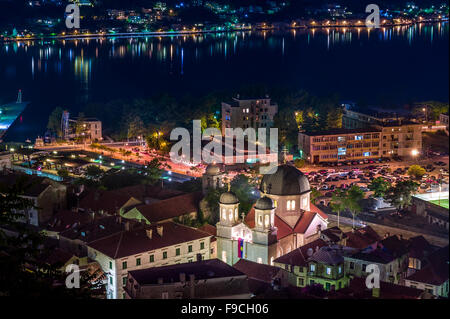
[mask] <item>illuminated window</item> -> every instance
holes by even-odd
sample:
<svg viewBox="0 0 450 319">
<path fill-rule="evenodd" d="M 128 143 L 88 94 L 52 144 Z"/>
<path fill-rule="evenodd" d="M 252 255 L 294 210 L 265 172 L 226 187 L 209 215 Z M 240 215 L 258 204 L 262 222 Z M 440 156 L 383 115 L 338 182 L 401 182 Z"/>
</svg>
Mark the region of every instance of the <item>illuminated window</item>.
<svg viewBox="0 0 450 319">
<path fill-rule="evenodd" d="M 230 221 L 233 220 L 233 212 L 230 208 L 229 213 L 229 219 Z"/>
<path fill-rule="evenodd" d="M 265 227 L 268 228 L 270 224 L 270 222 L 269 217 L 270 219 L 269 215 L 265 215 Z"/>
<path fill-rule="evenodd" d="M 226 251 L 222 251 L 222 261 L 226 263 L 227 261 L 227 256 Z"/>
<path fill-rule="evenodd" d="M 329 267 L 327 267 L 326 270 L 327 275 L 331 275 L 331 268 Z"/>
<path fill-rule="evenodd" d="M 225 220 L 227 219 L 226 212 L 226 211 L 224 208 L 222 211 L 222 219 Z"/>
<path fill-rule="evenodd" d="M 315 271 L 315 264 L 311 264 L 310 267 L 310 271 L 313 272 Z"/>
<path fill-rule="evenodd" d="M 295 208 L 295 200 L 288 200 L 287 203 L 287 210 L 294 210 Z"/>
<path fill-rule="evenodd" d="M 263 225 L 263 219 L 262 215 L 259 215 L 258 222 L 259 225 Z"/>
<path fill-rule="evenodd" d="M 257 261 L 259 264 L 262 264 L 262 259 L 263 258 L 259 257 L 258 256 Z"/>
</svg>

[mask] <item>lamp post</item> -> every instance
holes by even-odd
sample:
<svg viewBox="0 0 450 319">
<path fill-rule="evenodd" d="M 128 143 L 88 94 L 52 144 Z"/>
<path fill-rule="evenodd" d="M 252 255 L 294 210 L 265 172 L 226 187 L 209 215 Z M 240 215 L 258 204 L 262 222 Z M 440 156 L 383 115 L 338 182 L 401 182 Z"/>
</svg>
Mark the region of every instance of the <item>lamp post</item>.
<svg viewBox="0 0 450 319">
<path fill-rule="evenodd" d="M 427 123 L 428 122 L 427 119 L 427 108 L 425 107 L 422 109 L 425 115 L 425 122 Z"/>
</svg>

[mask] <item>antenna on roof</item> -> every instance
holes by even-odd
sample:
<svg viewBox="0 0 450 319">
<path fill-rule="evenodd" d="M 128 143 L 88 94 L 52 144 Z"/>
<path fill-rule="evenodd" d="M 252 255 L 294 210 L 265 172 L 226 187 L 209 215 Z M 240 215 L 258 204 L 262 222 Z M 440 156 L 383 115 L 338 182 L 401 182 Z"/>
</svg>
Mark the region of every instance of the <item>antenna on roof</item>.
<svg viewBox="0 0 450 319">
<path fill-rule="evenodd" d="M 20 88 L 18 92 L 17 103 L 22 103 L 22 93 Z"/>
</svg>

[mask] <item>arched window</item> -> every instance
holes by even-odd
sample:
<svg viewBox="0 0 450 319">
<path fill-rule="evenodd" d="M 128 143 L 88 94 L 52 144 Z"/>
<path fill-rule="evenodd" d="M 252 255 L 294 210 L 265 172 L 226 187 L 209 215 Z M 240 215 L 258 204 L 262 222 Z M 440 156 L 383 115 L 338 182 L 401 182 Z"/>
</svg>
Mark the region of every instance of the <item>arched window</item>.
<svg viewBox="0 0 450 319">
<path fill-rule="evenodd" d="M 238 220 L 238 208 L 235 208 L 235 220 Z"/>
<path fill-rule="evenodd" d="M 269 215 L 266 214 L 265 217 L 265 227 L 268 228 L 269 228 L 270 223 L 270 219 Z"/>
<path fill-rule="evenodd" d="M 226 213 L 226 209 L 222 209 L 222 219 L 225 220 L 227 219 Z"/>
<path fill-rule="evenodd" d="M 232 209 L 229 209 L 229 220 L 232 221 L 233 219 L 233 213 Z"/>
<path fill-rule="evenodd" d="M 261 227 L 263 224 L 263 216 L 260 214 L 258 217 L 258 223 Z"/>
</svg>

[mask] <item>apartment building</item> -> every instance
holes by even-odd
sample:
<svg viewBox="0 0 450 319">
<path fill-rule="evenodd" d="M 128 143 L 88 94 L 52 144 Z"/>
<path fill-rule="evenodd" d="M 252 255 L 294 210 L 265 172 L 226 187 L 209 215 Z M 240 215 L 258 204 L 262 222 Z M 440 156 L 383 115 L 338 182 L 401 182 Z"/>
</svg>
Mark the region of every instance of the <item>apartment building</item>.
<svg viewBox="0 0 450 319">
<path fill-rule="evenodd" d="M 199 254 L 202 260 L 210 259 L 210 249 L 211 235 L 200 230 L 171 222 L 148 226 L 136 223 L 134 228 L 131 223 L 125 230 L 89 243 L 88 248 L 88 257 L 98 262 L 107 276 L 106 293 L 108 299 L 121 299 L 125 298 L 124 288 L 127 282 L 128 271 L 185 263 L 194 262 Z"/>
<path fill-rule="evenodd" d="M 373 126 L 381 131 L 380 152 L 380 157 L 414 157 L 419 155 L 422 150 L 422 125 L 417 123 L 409 122 L 402 122 L 387 122 Z"/>
<path fill-rule="evenodd" d="M 302 152 L 302 155 L 309 163 L 333 162 L 359 160 L 381 157 L 380 149 L 381 133 L 380 129 L 370 128 L 364 129 L 340 129 L 326 130 L 318 132 L 299 132 L 299 147 Z"/>
<path fill-rule="evenodd" d="M 222 134 L 225 135 L 225 128 L 240 128 L 244 129 L 249 128 L 267 128 L 272 126 L 274 117 L 278 110 L 277 104 L 272 103 L 271 99 L 267 96 L 264 98 L 243 98 L 238 95 L 229 102 L 222 102 Z"/>
</svg>

